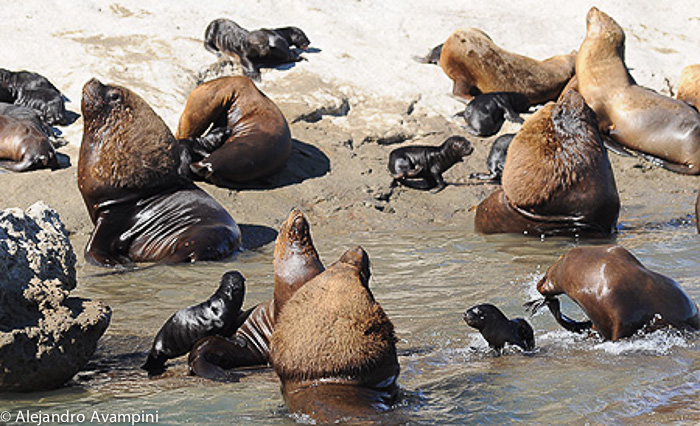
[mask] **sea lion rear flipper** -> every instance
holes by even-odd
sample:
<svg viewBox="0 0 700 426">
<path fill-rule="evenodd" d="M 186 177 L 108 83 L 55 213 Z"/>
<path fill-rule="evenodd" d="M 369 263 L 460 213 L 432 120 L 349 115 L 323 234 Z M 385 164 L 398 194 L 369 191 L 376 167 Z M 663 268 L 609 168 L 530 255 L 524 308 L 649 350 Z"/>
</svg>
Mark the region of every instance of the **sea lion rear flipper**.
<svg viewBox="0 0 700 426">
<path fill-rule="evenodd" d="M 552 297 L 545 299 L 547 305 L 557 322 L 564 328 L 569 331 L 576 333 L 582 333 L 590 329 L 594 326 L 591 321 L 578 322 L 562 314 L 560 308 L 560 301 L 556 298 Z"/>
<path fill-rule="evenodd" d="M 700 174 L 700 168 L 692 165 L 688 165 L 673 163 L 663 159 L 646 153 L 638 152 L 638 156 L 650 162 L 655 165 L 674 172 L 681 174 L 692 175 L 696 175 Z"/>
</svg>

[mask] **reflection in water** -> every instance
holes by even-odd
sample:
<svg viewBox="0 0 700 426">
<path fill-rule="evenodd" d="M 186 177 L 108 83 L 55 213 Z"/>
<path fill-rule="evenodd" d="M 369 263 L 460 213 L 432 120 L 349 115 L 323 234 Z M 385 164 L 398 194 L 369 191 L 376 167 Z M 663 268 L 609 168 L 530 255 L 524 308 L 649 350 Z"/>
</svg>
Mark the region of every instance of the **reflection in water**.
<svg viewBox="0 0 700 426">
<path fill-rule="evenodd" d="M 699 336 L 664 330 L 612 344 L 561 330 L 546 309 L 530 319 L 538 347 L 531 355 L 509 347 L 501 357 L 494 356 L 479 333 L 465 325 L 460 316 L 469 307 L 479 303 L 494 303 L 509 317 L 526 316 L 522 304 L 538 296 L 535 285 L 544 272 L 562 253 L 579 244 L 599 244 L 611 241 L 578 241 L 564 238 L 540 239 L 501 235 L 483 236 L 454 229 L 395 234 L 369 233 L 336 239 L 314 235 L 322 260 L 328 265 L 350 246 L 359 243 L 370 253 L 373 275 L 370 286 L 396 327 L 402 372 L 399 380 L 404 397 L 394 412 L 380 422 L 441 423 L 565 423 L 666 422 L 700 420 L 700 355 Z M 90 277 L 103 269 L 80 264 L 77 295 L 106 301 L 114 310 L 112 324 L 92 361 L 68 388 L 40 394 L 0 396 L 3 409 L 54 412 L 158 412 L 162 424 L 209 423 L 289 424 L 299 420 L 287 414 L 280 394 L 278 379 L 269 368 L 244 373 L 239 383 L 214 383 L 187 375 L 186 359 L 172 360 L 165 376 L 152 380 L 139 368 L 159 327 L 175 310 L 205 300 L 217 288 L 220 276 L 227 270 L 238 269 L 247 278 L 246 308 L 272 295 L 272 243 L 243 253 L 229 262 L 156 267 L 119 275 Z M 631 228 L 620 233 L 614 241 L 630 249 L 647 267 L 676 279 L 695 300 L 700 300 L 700 277 L 697 273 L 697 260 L 700 256 L 700 238 L 691 225 L 662 225 L 648 229 Z M 562 309 L 578 320 L 585 314 L 564 296 Z M 78 251 L 86 241 L 73 240 Z"/>
</svg>

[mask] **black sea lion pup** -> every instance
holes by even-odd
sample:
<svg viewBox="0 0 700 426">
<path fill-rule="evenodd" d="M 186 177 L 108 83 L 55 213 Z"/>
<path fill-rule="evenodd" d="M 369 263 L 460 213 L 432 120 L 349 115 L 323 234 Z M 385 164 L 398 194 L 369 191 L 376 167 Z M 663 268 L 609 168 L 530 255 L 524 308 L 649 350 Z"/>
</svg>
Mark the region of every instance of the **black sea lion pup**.
<svg viewBox="0 0 700 426">
<path fill-rule="evenodd" d="M 515 134 L 507 134 L 500 136 L 492 143 L 486 163 L 489 173 L 472 173 L 470 176 L 471 179 L 478 179 L 500 184 L 503 171 L 505 164 L 508 148 Z"/>
<path fill-rule="evenodd" d="M 464 157 L 472 154 L 473 148 L 468 140 L 460 136 L 452 136 L 444 141 L 440 146 L 412 146 L 397 148 L 390 153 L 388 168 L 393 180 L 411 188 L 424 190 L 433 189 L 438 192 L 445 188 L 447 184 L 441 175 Z"/>
<path fill-rule="evenodd" d="M 605 338 L 612 341 L 631 336 L 641 330 L 651 330 L 666 326 L 696 330 L 700 329 L 700 317 L 696 304 L 674 280 L 648 269 L 626 249 L 617 245 L 577 247 L 562 255 L 547 271 L 545 275 L 537 284 L 537 289 L 545 298 L 528 303 L 533 313 L 546 304 L 559 324 L 568 330 L 578 332 L 593 328 Z M 576 322 L 561 314 L 556 296 L 566 294 L 585 312 L 590 321 Z"/>
<path fill-rule="evenodd" d="M 65 146 L 68 142 L 60 136 L 60 132 L 49 126 L 45 123 L 36 111 L 30 108 L 3 102 L 0 102 L 0 115 L 4 115 L 28 122 L 35 128 L 45 135 L 51 142 L 54 148 Z"/>
<path fill-rule="evenodd" d="M 187 354 L 198 340 L 206 336 L 215 335 L 229 336 L 240 326 L 239 317 L 243 315 L 241 311 L 245 290 L 245 278 L 237 271 L 229 271 L 222 276 L 219 287 L 213 295 L 206 301 L 180 310 L 170 317 L 161 328 L 156 336 L 146 362 L 142 368 L 148 371 L 150 375 L 162 373 L 165 369 L 165 361 Z"/>
<path fill-rule="evenodd" d="M 82 106 L 84 128 L 77 173 L 78 185 L 95 228 L 86 247 L 85 256 L 88 261 L 103 265 L 143 262 L 156 262 L 171 263 L 202 260 L 219 260 L 232 256 L 240 246 L 241 240 L 240 230 L 226 210 L 211 197 L 195 185 L 183 171 L 187 171 L 188 164 L 182 165 L 183 143 L 175 139 L 165 123 L 138 94 L 122 87 L 105 85 L 92 78 L 83 88 Z"/>
<path fill-rule="evenodd" d="M 44 168 L 58 169 L 59 165 L 55 149 L 46 136 L 34 127 L 31 123 L 8 116 L 0 115 L 0 166 L 16 172 L 21 172 Z"/>
<path fill-rule="evenodd" d="M 269 53 L 270 47 L 267 35 L 256 34 L 249 38 L 250 32 L 243 28 L 233 21 L 225 18 L 220 18 L 211 22 L 205 30 L 204 43 L 205 48 L 218 56 L 222 53 L 235 56 L 239 58 L 244 74 L 249 77 L 258 81 L 260 80 L 260 71 L 250 58 L 254 56 L 260 57 L 265 56 Z"/>
<path fill-rule="evenodd" d="M 324 267 L 313 244 L 308 222 L 301 211 L 294 209 L 280 228 L 275 245 L 273 265 L 274 273 L 274 283 L 273 298 L 256 305 L 236 332 L 231 338 L 214 336 L 201 339 L 193 348 L 188 359 L 191 372 L 196 375 L 214 380 L 229 380 L 231 374 L 228 370 L 238 367 L 255 366 L 263 366 L 269 363 L 269 343 L 275 327 L 277 316 L 291 296 L 308 281 L 323 271 Z"/>
<path fill-rule="evenodd" d="M 534 332 L 528 322 L 522 318 L 517 318 L 510 320 L 495 306 L 491 304 L 481 304 L 468 309 L 463 315 L 464 321 L 470 326 L 478 330 L 486 340 L 491 348 L 499 354 L 507 342 L 519 347 L 525 351 L 530 351 L 534 349 L 535 345 Z"/>
<path fill-rule="evenodd" d="M 271 359 L 274 369 L 281 381 L 282 394 L 291 412 L 304 414 L 321 423 L 328 423 L 343 419 L 363 417 L 388 409 L 396 400 L 398 392 L 397 380 L 400 370 L 395 347 L 396 341 L 393 325 L 369 289 L 370 267 L 368 255 L 360 246 L 347 251 L 325 271 L 308 282 L 291 297 L 279 315 L 271 343 Z"/>
<path fill-rule="evenodd" d="M 485 137 L 494 135 L 500 130 L 505 120 L 517 123 L 524 123 L 523 119 L 518 114 L 528 112 L 529 108 L 529 102 L 526 96 L 515 92 L 492 92 L 476 96 L 466 107 L 462 115 L 466 123 L 465 128 L 472 135 Z"/>
<path fill-rule="evenodd" d="M 38 112 L 42 119 L 49 125 L 67 125 L 71 122 L 67 114 L 65 107 L 65 102 L 60 92 L 44 88 L 38 88 L 34 89 L 20 89 L 14 104 L 24 106 L 30 108 Z"/>
</svg>

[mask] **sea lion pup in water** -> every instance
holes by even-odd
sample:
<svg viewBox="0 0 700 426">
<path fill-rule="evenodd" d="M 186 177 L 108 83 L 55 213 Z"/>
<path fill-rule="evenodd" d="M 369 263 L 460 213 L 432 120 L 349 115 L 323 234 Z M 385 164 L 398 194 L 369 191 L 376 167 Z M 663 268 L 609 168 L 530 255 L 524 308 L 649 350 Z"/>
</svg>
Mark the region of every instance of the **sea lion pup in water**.
<svg viewBox="0 0 700 426">
<path fill-rule="evenodd" d="M 440 56 L 440 65 L 449 78 L 454 81 L 453 92 L 455 96 L 470 100 L 481 93 L 496 92 L 517 92 L 527 96 L 530 105 L 542 104 L 548 101 L 556 100 L 566 83 L 574 74 L 575 51 L 569 54 L 556 56 L 540 61 L 506 51 L 499 47 L 482 30 L 472 28 L 456 30 L 444 43 Z"/>
<path fill-rule="evenodd" d="M 146 362 L 141 368 L 147 370 L 150 376 L 160 374 L 166 369 L 164 363 L 169 359 L 176 358 L 188 353 L 196 342 L 202 338 L 212 335 L 230 336 L 242 323 L 241 317 L 245 318 L 241 309 L 245 292 L 245 278 L 237 271 L 229 271 L 222 276 L 219 287 L 213 295 L 204 302 L 181 309 L 171 316 L 160 329 L 155 338 Z"/>
<path fill-rule="evenodd" d="M 397 182 L 411 188 L 438 192 L 444 189 L 447 185 L 442 176 L 447 170 L 473 152 L 473 147 L 468 140 L 460 136 L 452 136 L 444 141 L 440 146 L 410 146 L 398 148 L 392 151 L 389 158 L 388 169 L 393 179 L 392 186 Z"/>
<path fill-rule="evenodd" d="M 625 36 L 621 27 L 609 16 L 594 7 L 587 13 L 587 34 L 581 46 L 576 62 L 576 74 L 578 82 L 578 90 L 597 115 L 601 131 L 609 135 L 613 141 L 672 171 L 685 174 L 700 174 L 700 114 L 692 107 L 684 102 L 660 94 L 635 84 L 624 63 L 624 48 Z"/>
<path fill-rule="evenodd" d="M 280 228 L 275 245 L 273 266 L 274 270 L 274 291 L 273 298 L 263 302 L 248 311 L 249 315 L 231 338 L 219 337 L 210 337 L 200 340 L 191 351 L 188 361 L 193 374 L 214 380 L 227 380 L 230 376 L 229 370 L 237 367 L 256 366 L 263 366 L 269 363 L 270 340 L 279 314 L 291 296 L 308 281 L 323 271 L 324 267 L 313 244 L 308 223 L 301 211 L 294 209 Z"/>
<path fill-rule="evenodd" d="M 568 330 L 578 332 L 593 328 L 605 338 L 613 341 L 630 336 L 646 328 L 653 330 L 666 326 L 696 330 L 700 329 L 700 318 L 696 305 L 674 280 L 647 269 L 625 248 L 613 245 L 577 247 L 562 255 L 547 271 L 537 285 L 538 290 L 545 298 L 528 303 L 534 312 L 546 304 L 559 324 Z M 583 309 L 590 321 L 576 322 L 561 314 L 556 296 L 564 293 Z"/>
<path fill-rule="evenodd" d="M 700 111 L 700 64 L 686 66 L 681 72 L 681 76 L 679 81 L 676 99 L 683 101 L 693 106 L 696 110 Z"/>
<path fill-rule="evenodd" d="M 244 76 L 219 78 L 200 85 L 192 91 L 179 121 L 177 134 L 177 138 L 191 138 L 199 136 L 211 125 L 218 127 L 228 127 L 232 133 L 221 146 L 211 148 L 208 155 L 190 165 L 190 169 L 198 177 L 221 187 L 235 188 L 242 183 L 263 179 L 272 175 L 283 168 L 291 154 L 292 140 L 288 124 L 279 108 L 257 88 L 249 78 Z"/>
<path fill-rule="evenodd" d="M 398 388 L 396 381 L 400 370 L 397 358 L 393 325 L 369 289 L 370 267 L 368 255 L 360 246 L 347 251 L 325 271 L 307 283 L 290 298 L 278 318 L 271 344 L 271 362 L 281 381 L 281 390 L 286 403 L 291 412 L 304 414 L 321 423 L 328 423 L 343 419 L 364 417 L 386 410 L 396 401 Z"/>
<path fill-rule="evenodd" d="M 482 233 L 523 233 L 539 235 L 554 235 L 559 234 L 601 236 L 608 236 L 615 232 L 620 205 L 612 169 L 597 127 L 596 117 L 577 92 L 569 90 L 558 103 L 549 103 L 530 117 L 513 139 L 508 149 L 502 180 L 502 187 L 478 205 L 475 220 L 475 229 Z"/>
<path fill-rule="evenodd" d="M 470 326 L 478 330 L 488 343 L 491 348 L 499 355 L 506 343 L 518 346 L 524 351 L 530 351 L 534 349 L 535 345 L 534 333 L 529 323 L 524 318 L 517 318 L 510 320 L 495 306 L 491 304 L 481 304 L 468 309 L 463 315 L 464 321 Z"/>
<path fill-rule="evenodd" d="M 57 156 L 53 146 L 45 135 L 35 128 L 33 123 L 0 114 L 0 167 L 17 172 L 21 172 L 45 168 L 57 169 L 59 165 Z"/>
<path fill-rule="evenodd" d="M 84 120 L 84 130 L 79 156 L 77 179 L 79 188 L 95 227 L 85 250 L 86 260 L 101 265 L 113 265 L 138 262 L 156 262 L 171 263 L 201 260 L 220 260 L 231 256 L 241 245 L 240 230 L 227 211 L 211 197 L 191 182 L 188 168 L 192 155 L 191 148 L 197 141 L 177 141 L 163 121 L 142 98 L 126 88 L 101 84 L 97 79 L 91 79 L 83 87 L 82 108 Z"/>
</svg>

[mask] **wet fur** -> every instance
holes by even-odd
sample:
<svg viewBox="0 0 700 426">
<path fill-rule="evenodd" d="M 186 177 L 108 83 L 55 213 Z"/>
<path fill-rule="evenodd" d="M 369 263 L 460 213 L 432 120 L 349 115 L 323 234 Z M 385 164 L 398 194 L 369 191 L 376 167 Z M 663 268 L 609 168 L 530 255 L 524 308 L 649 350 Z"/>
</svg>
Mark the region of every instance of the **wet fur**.
<svg viewBox="0 0 700 426">
<path fill-rule="evenodd" d="M 518 114 L 528 112 L 529 108 L 529 103 L 527 97 L 519 93 L 511 92 L 491 92 L 475 96 L 466 107 L 462 115 L 466 123 L 465 128 L 472 135 L 485 137 L 494 135 L 500 130 L 505 120 L 517 123 L 523 123 L 523 119 Z"/>
<path fill-rule="evenodd" d="M 528 322 L 521 318 L 516 318 L 510 321 L 496 306 L 489 304 L 481 304 L 468 309 L 463 315 L 464 321 L 470 326 L 478 330 L 486 340 L 491 348 L 499 352 L 502 350 L 506 343 L 508 343 L 518 346 L 525 351 L 530 351 L 534 349 L 535 345 L 534 333 Z"/>
<path fill-rule="evenodd" d="M 501 136 L 500 136 L 493 142 L 488 155 L 486 163 L 489 173 L 472 173 L 469 178 L 478 179 L 500 184 L 503 171 L 509 146 L 516 134 L 506 134 Z"/>
</svg>

